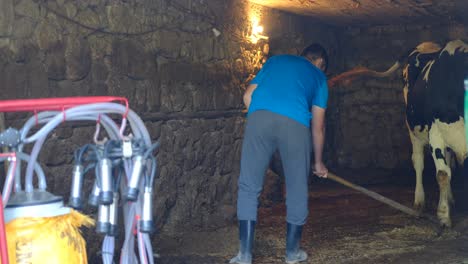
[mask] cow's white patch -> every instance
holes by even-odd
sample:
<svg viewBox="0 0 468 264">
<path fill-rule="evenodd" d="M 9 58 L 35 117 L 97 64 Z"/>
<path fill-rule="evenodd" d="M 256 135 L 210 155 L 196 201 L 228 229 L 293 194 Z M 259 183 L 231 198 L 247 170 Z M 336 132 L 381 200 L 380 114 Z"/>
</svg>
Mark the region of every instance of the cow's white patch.
<svg viewBox="0 0 468 264">
<path fill-rule="evenodd" d="M 416 48 L 415 50 L 414 50 L 410 53 L 408 57 L 412 56 L 413 54 L 419 52 Z"/>
<path fill-rule="evenodd" d="M 406 106 L 407 104 L 407 96 L 409 88 L 408 72 L 409 64 L 406 64 L 406 65 L 403 70 L 403 77 L 405 85 L 403 91 L 403 93 Z"/>
<path fill-rule="evenodd" d="M 416 61 L 415 65 L 418 69 L 420 66 L 419 53 L 416 57 Z"/>
<path fill-rule="evenodd" d="M 432 53 L 439 51 L 441 48 L 442 47 L 438 44 L 433 42 L 423 42 L 417 46 L 415 51 L 416 51 L 423 54 Z M 413 52 L 414 54 L 414 51 Z"/>
<path fill-rule="evenodd" d="M 423 78 L 427 83 L 429 76 L 432 65 L 435 63 L 435 60 L 433 60 L 429 61 L 424 67 L 423 70 L 424 74 L 424 78 Z"/>
<path fill-rule="evenodd" d="M 453 40 L 455 41 L 450 41 L 445 47 L 441 53 L 441 56 L 444 52 L 448 52 L 450 55 L 454 55 L 457 50 L 462 51 L 460 52 L 468 53 L 468 45 L 463 42 L 464 41 L 458 40 Z"/>
<path fill-rule="evenodd" d="M 421 141 L 421 143 L 425 145 L 429 144 L 429 134 L 428 132 L 429 130 L 427 125 L 426 124 L 422 130 L 420 125 L 416 125 L 412 131 L 411 129 L 411 132 L 417 139 Z"/>
<path fill-rule="evenodd" d="M 406 84 L 408 81 L 408 72 L 409 64 L 405 64 L 407 65 L 403 68 L 403 74 L 402 72 L 403 78 Z"/>
<path fill-rule="evenodd" d="M 463 164 L 463 162 L 467 157 L 467 150 L 465 134 L 465 127 L 464 118 L 460 117 L 458 121 L 451 123 L 445 123 L 437 119 L 435 121 L 433 125 L 437 126 L 442 138 L 447 146 L 451 148 L 455 154 L 459 164 Z"/>
</svg>

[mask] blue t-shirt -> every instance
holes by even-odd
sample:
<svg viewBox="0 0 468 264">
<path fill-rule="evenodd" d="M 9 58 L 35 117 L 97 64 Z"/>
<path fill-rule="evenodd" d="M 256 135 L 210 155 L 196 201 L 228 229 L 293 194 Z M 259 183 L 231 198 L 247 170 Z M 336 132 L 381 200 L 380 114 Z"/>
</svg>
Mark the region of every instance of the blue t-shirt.
<svg viewBox="0 0 468 264">
<path fill-rule="evenodd" d="M 326 108 L 328 97 L 328 88 L 326 78 L 323 72 L 305 58 L 291 55 L 279 55 L 270 57 L 250 84 L 257 84 L 257 88 L 253 91 L 252 100 L 249 108 L 248 115 L 258 110 L 268 110 L 272 112 L 286 116 L 303 124 L 309 128 L 312 116 L 310 111 L 313 105 L 322 108 Z"/>
</svg>

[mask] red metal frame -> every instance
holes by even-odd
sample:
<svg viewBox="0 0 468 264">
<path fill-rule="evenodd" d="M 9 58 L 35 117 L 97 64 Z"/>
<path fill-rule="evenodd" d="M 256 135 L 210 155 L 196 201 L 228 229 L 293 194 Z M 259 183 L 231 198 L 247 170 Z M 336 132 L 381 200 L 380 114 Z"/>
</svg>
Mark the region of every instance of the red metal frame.
<svg viewBox="0 0 468 264">
<path fill-rule="evenodd" d="M 51 98 L 28 99 L 8 100 L 0 100 L 0 112 L 28 112 L 47 111 L 45 110 L 54 111 L 62 111 L 71 107 L 85 104 L 98 103 L 109 102 L 113 102 L 117 101 L 125 104 L 126 108 L 126 112 L 124 116 L 125 118 L 128 112 L 129 106 L 127 98 L 123 97 L 107 96 L 92 96 L 88 97 L 73 97 Z"/>
</svg>

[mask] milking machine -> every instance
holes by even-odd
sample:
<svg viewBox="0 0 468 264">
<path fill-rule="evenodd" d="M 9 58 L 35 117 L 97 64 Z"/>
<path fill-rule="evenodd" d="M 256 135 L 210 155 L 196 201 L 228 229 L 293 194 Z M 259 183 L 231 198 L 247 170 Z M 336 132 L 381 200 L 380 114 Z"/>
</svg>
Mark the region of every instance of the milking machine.
<svg viewBox="0 0 468 264">
<path fill-rule="evenodd" d="M 10 161 L 2 194 L 5 219 L 0 225 L 0 240 L 4 229 L 4 225 L 19 219 L 57 217 L 83 209 L 86 204 L 97 208 L 96 232 L 103 235 L 102 252 L 103 263 L 113 263 L 115 256 L 115 238 L 120 233 L 123 238 L 123 246 L 120 253 L 120 263 L 154 263 L 153 252 L 149 235 L 154 229 L 152 209 L 153 191 L 157 165 L 154 153 L 158 147 L 158 142 L 152 143 L 149 133 L 139 116 L 129 108 L 127 99 L 120 97 L 101 96 L 95 97 L 56 98 L 0 101 L 0 112 L 8 112 L 29 111 L 34 113 L 19 130 L 12 128 L 0 132 L 0 147 L 7 147 L 9 151 L 0 155 L 0 161 Z M 63 122 L 88 121 L 96 122 L 96 132 L 90 136 L 90 141 L 74 151 L 70 196 L 68 202 L 68 207 L 64 205 L 63 198 L 47 191 L 47 178 L 37 160 L 46 139 L 54 129 Z M 91 193 L 85 193 L 85 179 L 94 179 Z M 8 241 L 8 252 L 14 255 L 15 245 Z M 102 127 L 108 137 L 99 140 Z M 1 247 L 2 263 L 6 263 L 3 258 L 8 253 Z M 28 144 L 32 145 L 31 152 L 27 154 L 24 147 Z M 120 125 L 114 121 L 116 115 L 120 117 Z M 23 162 L 27 163 L 25 170 L 20 167 Z M 119 225 L 119 216 L 123 216 L 123 222 Z M 35 179 L 38 187 L 32 186 Z M 119 231 L 119 226 L 124 226 L 123 230 Z M 43 263 L 47 263 L 47 259 L 42 259 Z M 10 240 L 9 233 L 6 240 Z M 77 240 L 68 238 L 72 242 Z M 0 245 L 5 245 L 3 240 Z"/>
</svg>

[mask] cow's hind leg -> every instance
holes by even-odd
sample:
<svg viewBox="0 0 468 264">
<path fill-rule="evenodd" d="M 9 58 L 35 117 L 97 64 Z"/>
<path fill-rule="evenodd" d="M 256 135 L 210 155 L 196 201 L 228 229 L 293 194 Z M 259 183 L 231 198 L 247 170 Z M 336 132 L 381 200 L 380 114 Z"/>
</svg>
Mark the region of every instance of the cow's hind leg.
<svg viewBox="0 0 468 264">
<path fill-rule="evenodd" d="M 429 132 L 429 140 L 431 147 L 431 152 L 436 168 L 436 173 L 437 181 L 439 185 L 440 193 L 438 208 L 437 213 L 439 220 L 442 226 L 451 227 L 450 210 L 450 206 L 448 202 L 450 193 L 451 170 L 447 163 L 445 155 L 446 144 L 445 144 L 442 133 L 436 124 L 433 124 Z"/>
<path fill-rule="evenodd" d="M 445 155 L 445 159 L 447 163 L 447 165 L 450 169 L 453 172 L 456 167 L 456 163 L 455 156 L 451 149 L 450 148 L 446 148 Z M 448 201 L 450 204 L 454 204 L 454 200 L 452 192 L 451 186 L 449 183 L 448 188 Z"/>
<path fill-rule="evenodd" d="M 446 123 L 436 120 L 436 122 L 443 133 L 445 141 L 449 147 L 450 153 L 454 158 L 452 162 L 453 163 L 448 165 L 452 168 L 452 172 L 456 171 L 454 170 L 456 163 L 463 166 L 464 164 L 463 173 L 463 183 L 468 179 L 465 170 L 467 169 L 466 165 L 467 153 L 466 137 L 465 130 L 465 124 L 464 119 L 460 117 L 458 121 L 450 123 Z"/>
<path fill-rule="evenodd" d="M 419 211 L 423 211 L 425 204 L 425 196 L 423 184 L 423 180 L 424 158 L 424 143 L 414 135 L 410 129 L 409 133 L 412 144 L 412 161 L 413 165 L 416 175 L 416 183 L 414 201 L 414 207 Z"/>
</svg>

